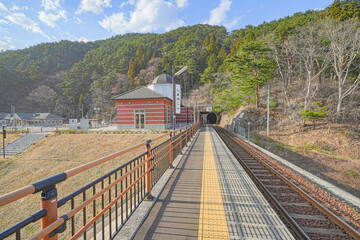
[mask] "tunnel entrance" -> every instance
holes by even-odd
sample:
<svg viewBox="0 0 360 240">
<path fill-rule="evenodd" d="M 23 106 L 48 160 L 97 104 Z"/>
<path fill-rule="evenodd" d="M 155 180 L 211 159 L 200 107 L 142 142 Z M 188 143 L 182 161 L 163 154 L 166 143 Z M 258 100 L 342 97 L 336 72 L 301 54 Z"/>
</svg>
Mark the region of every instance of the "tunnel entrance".
<svg viewBox="0 0 360 240">
<path fill-rule="evenodd" d="M 217 116 L 214 112 L 210 112 L 207 116 L 207 122 L 210 124 L 217 124 Z"/>
</svg>

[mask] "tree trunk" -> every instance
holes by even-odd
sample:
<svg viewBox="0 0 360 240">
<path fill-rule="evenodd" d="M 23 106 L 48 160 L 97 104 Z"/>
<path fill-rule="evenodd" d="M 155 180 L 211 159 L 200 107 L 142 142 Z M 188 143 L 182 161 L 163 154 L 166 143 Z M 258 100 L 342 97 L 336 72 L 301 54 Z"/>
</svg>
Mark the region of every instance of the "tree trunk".
<svg viewBox="0 0 360 240">
<path fill-rule="evenodd" d="M 256 107 L 258 110 L 259 106 L 259 86 L 256 86 Z"/>
<path fill-rule="evenodd" d="M 309 104 L 308 101 L 310 99 L 308 99 L 310 95 L 311 87 L 311 75 L 312 74 L 308 73 L 308 78 L 307 91 L 305 96 L 304 109 L 306 109 L 308 104 Z"/>
<path fill-rule="evenodd" d="M 340 118 L 342 103 L 342 80 L 343 79 L 339 78 L 338 87 L 338 102 L 336 112 L 336 121 L 340 122 Z"/>
</svg>

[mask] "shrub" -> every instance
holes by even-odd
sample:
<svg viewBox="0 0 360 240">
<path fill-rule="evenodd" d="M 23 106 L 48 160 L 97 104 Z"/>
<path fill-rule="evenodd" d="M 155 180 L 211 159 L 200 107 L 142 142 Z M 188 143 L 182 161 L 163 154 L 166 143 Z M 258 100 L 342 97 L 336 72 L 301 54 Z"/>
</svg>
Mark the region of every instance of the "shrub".
<svg viewBox="0 0 360 240">
<path fill-rule="evenodd" d="M 300 114 L 304 119 L 306 121 L 312 121 L 313 123 L 313 127 L 315 130 L 315 124 L 316 120 L 327 117 L 328 116 L 327 109 L 328 111 L 328 106 L 322 106 L 321 108 L 322 102 L 320 101 L 312 103 L 312 104 L 310 108 L 312 109 L 310 110 L 306 108 Z"/>
</svg>

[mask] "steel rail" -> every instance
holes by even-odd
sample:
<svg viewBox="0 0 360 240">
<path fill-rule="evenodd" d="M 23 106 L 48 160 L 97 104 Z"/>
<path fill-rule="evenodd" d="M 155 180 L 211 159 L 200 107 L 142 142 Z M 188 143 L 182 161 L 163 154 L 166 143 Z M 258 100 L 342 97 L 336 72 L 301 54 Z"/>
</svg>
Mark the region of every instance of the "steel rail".
<svg viewBox="0 0 360 240">
<path fill-rule="evenodd" d="M 300 193 L 300 195 L 310 202 L 319 210 L 323 213 L 327 215 L 327 217 L 333 221 L 338 225 L 344 229 L 350 236 L 356 239 L 360 239 L 360 233 L 344 221 L 337 216 L 332 212 L 326 208 L 320 203 L 285 177 L 271 166 L 263 160 L 252 151 L 249 148 L 245 147 L 242 140 L 233 134 L 228 133 L 225 129 L 224 131 L 232 140 L 233 138 L 235 143 L 236 142 L 238 146 L 239 146 L 247 152 L 266 167 L 273 173 L 276 175 L 289 185 L 291 188 Z"/>
<path fill-rule="evenodd" d="M 307 235 L 296 222 L 290 215 L 282 206 L 270 192 L 262 183 L 260 180 L 247 165 L 247 164 L 242 161 L 241 162 L 241 158 L 234 150 L 229 144 L 229 140 L 224 138 L 220 133 L 219 135 L 220 132 L 225 134 L 226 135 L 231 139 L 232 139 L 227 133 L 221 129 L 217 128 L 219 127 L 214 127 L 214 128 L 218 134 L 222 139 L 231 152 L 232 152 L 238 161 L 251 178 L 253 179 L 256 185 L 260 188 L 262 193 L 266 195 L 267 199 L 269 199 L 289 224 L 291 225 L 292 229 L 300 239 L 303 239 L 310 240 L 309 236 L 307 236 Z"/>
</svg>

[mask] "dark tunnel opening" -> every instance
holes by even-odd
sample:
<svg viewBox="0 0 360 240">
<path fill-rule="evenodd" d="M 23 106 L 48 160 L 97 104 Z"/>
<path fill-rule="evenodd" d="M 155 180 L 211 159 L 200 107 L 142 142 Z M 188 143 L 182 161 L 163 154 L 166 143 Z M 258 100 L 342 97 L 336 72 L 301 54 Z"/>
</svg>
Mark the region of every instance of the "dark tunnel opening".
<svg viewBox="0 0 360 240">
<path fill-rule="evenodd" d="M 208 114 L 207 117 L 207 122 L 210 124 L 217 124 L 217 115 L 214 113 L 212 112 Z"/>
</svg>

